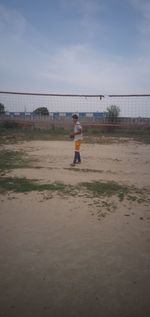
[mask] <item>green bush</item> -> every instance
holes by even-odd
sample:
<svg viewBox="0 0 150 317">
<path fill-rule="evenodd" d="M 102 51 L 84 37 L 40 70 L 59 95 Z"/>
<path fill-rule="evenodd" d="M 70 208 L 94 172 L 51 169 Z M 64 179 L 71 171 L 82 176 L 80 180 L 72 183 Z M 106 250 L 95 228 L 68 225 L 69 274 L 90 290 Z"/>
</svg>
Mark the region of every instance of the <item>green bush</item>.
<svg viewBox="0 0 150 317">
<path fill-rule="evenodd" d="M 0 104 L 0 115 L 5 114 L 5 108 L 3 104 L 1 102 Z"/>
<path fill-rule="evenodd" d="M 49 115 L 49 112 L 47 108 L 45 107 L 40 107 L 36 109 L 33 111 L 33 114 L 40 115 L 45 115 L 43 116 L 48 115 Z"/>
<path fill-rule="evenodd" d="M 112 106 L 107 107 L 107 112 L 106 117 L 108 118 L 108 122 L 112 123 L 116 123 L 118 122 L 118 118 L 120 113 L 120 109 L 119 107 L 115 105 L 110 105 Z"/>
<path fill-rule="evenodd" d="M 21 126 L 19 122 L 12 121 L 6 120 L 2 123 L 2 127 L 8 129 L 15 129 L 20 127 Z"/>
</svg>

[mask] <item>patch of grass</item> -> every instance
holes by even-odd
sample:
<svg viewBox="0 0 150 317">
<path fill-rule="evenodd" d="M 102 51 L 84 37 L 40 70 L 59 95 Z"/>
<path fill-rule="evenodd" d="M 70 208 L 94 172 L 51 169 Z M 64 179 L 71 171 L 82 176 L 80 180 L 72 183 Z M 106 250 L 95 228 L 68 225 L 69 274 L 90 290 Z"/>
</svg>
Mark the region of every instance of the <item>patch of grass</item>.
<svg viewBox="0 0 150 317">
<path fill-rule="evenodd" d="M 63 192 L 63 194 L 77 196 L 78 194 L 78 190 L 86 190 L 96 197 L 99 196 L 106 196 L 111 197 L 109 196 L 115 195 L 119 193 L 120 189 L 126 193 L 128 192 L 128 189 L 114 182 L 106 182 L 108 183 L 101 182 L 97 182 L 97 181 L 89 183 L 81 183 L 77 186 L 66 185 L 62 183 L 59 182 L 50 184 L 41 184 L 39 183 L 35 180 L 30 180 L 25 178 L 11 177 L 1 177 L 0 180 L 0 187 L 1 191 L 9 191 L 22 192 L 39 191 L 50 190 Z"/>
<path fill-rule="evenodd" d="M 86 182 L 80 183 L 80 186 L 84 188 L 90 192 L 95 196 L 107 196 L 109 197 L 113 195 L 118 195 L 118 198 L 121 192 L 124 198 L 124 195 L 128 193 L 128 187 L 121 185 L 113 181 L 103 182 L 98 181 L 94 181 L 90 183 Z"/>
<path fill-rule="evenodd" d="M 128 142 L 130 138 L 131 139 L 142 143 L 149 144 L 150 144 L 150 129 L 144 127 L 140 129 L 134 128 L 135 127 L 130 128 L 120 129 L 115 128 L 115 126 L 112 130 L 111 127 L 101 127 L 97 128 L 86 128 L 85 131 L 85 142 L 93 143 L 94 140 L 96 144 L 97 143 L 104 144 L 120 143 Z"/>
<path fill-rule="evenodd" d="M 53 191 L 64 191 L 66 187 L 63 183 L 59 183 L 45 184 L 40 184 L 38 183 L 34 180 L 30 180 L 25 178 L 11 177 L 1 177 L 0 180 L 0 192 L 12 191 L 15 192 L 22 192 L 41 191 L 46 191 L 44 190 Z"/>
<path fill-rule="evenodd" d="M 118 193 L 118 197 L 120 201 L 123 201 L 125 195 L 124 191 L 120 190 Z"/>
<path fill-rule="evenodd" d="M 3 144 L 16 143 L 19 141 L 42 140 L 69 140 L 70 128 L 56 127 L 55 124 L 48 129 L 40 128 L 35 128 L 34 126 L 23 128 L 19 123 L 15 122 L 14 123 L 7 122 L 0 125 L 0 143 Z M 116 129 L 110 129 L 110 127 L 102 128 L 103 127 L 91 128 L 86 128 L 85 129 L 83 125 L 84 139 L 84 143 L 98 143 L 103 144 L 122 143 L 127 142 L 131 139 L 137 141 L 148 144 L 150 144 L 150 130 L 147 128 L 139 129 L 135 128 L 131 129 L 124 129 L 120 130 Z"/>
<path fill-rule="evenodd" d="M 32 128 L 25 128 L 17 127 L 11 128 L 13 127 L 8 128 L 1 126 L 0 127 L 0 136 L 1 136 L 0 140 L 0 144 L 12 144 L 16 143 L 20 141 L 42 140 L 64 140 L 69 139 L 68 135 L 69 137 L 70 130 L 67 130 L 63 128 L 55 128 L 53 127 L 48 129 Z"/>
<path fill-rule="evenodd" d="M 31 132 L 31 130 L 24 131 L 24 139 L 27 140 L 62 140 L 66 139 L 66 136 L 68 139 L 69 132 L 67 131 L 63 128 L 56 128 L 44 129 L 40 129 L 34 128 Z"/>
<path fill-rule="evenodd" d="M 115 182 L 108 181 L 108 182 L 95 181 L 91 182 L 85 182 L 78 184 L 74 186 L 69 184 L 65 184 L 60 182 L 48 183 L 44 184 L 39 182 L 38 180 L 32 179 L 32 180 L 22 177 L 8 177 L 0 176 L 0 193 L 4 193 L 10 191 L 18 193 L 25 193 L 33 191 L 41 192 L 46 191 L 53 192 L 57 192 L 61 197 L 65 199 L 69 196 L 72 196 L 76 198 L 81 197 L 93 198 L 91 206 L 96 205 L 97 208 L 104 209 L 108 211 L 113 211 L 117 208 L 117 204 L 113 202 L 110 198 L 114 196 L 118 198 L 121 202 L 125 198 L 132 203 L 136 202 L 137 203 L 145 203 L 149 204 L 150 201 L 149 196 L 149 191 L 145 191 L 145 189 L 138 190 L 137 188 L 129 187 L 119 184 Z M 108 197 L 107 201 L 102 197 Z"/>
<path fill-rule="evenodd" d="M 27 158 L 23 152 L 19 151 L 5 150 L 1 150 L 0 153 L 0 174 L 6 171 L 10 170 L 14 168 L 18 168 L 29 167 L 29 162 Z"/>
</svg>

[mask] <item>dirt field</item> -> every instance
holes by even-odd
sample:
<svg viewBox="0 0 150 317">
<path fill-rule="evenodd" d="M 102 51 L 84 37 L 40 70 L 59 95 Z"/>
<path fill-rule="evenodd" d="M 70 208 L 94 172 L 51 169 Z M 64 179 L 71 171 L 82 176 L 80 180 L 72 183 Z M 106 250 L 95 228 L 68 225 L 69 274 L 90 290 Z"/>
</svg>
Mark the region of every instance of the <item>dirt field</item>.
<svg viewBox="0 0 150 317">
<path fill-rule="evenodd" d="M 72 168 L 70 166 L 73 156 L 73 143 L 68 141 L 39 141 L 25 142 L 9 145 L 3 147 L 10 150 L 25 151 L 31 163 L 31 167 L 14 169 L 7 174 L 11 176 L 26 177 L 30 179 L 35 179 L 42 183 L 62 182 L 67 185 L 77 186 L 81 182 L 104 181 L 114 181 L 122 185 L 134 187 L 139 199 L 130 195 L 122 200 L 116 196 L 108 197 L 87 196 L 82 190 L 75 195 L 60 194 L 52 191 L 21 193 L 8 192 L 0 195 L 0 317 L 7 317 L 84 317 L 146 317 L 150 316 L 150 207 L 150 146 L 131 141 L 123 140 L 119 143 L 105 144 L 89 144 L 83 143 L 81 151 L 82 159 L 82 164 Z"/>
</svg>

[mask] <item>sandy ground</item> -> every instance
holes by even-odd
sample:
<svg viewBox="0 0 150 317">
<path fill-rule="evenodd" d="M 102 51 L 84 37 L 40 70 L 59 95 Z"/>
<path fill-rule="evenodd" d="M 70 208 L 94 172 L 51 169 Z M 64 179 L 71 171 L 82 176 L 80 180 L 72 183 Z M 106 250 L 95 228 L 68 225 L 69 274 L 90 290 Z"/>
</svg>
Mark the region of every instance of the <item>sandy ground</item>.
<svg viewBox="0 0 150 317">
<path fill-rule="evenodd" d="M 104 217 L 100 217 L 98 207 L 92 199 L 86 197 L 60 196 L 54 193 L 35 193 L 19 194 L 10 193 L 0 196 L 0 316 L 27 317 L 34 316 L 43 317 L 78 317 L 82 316 L 93 317 L 150 317 L 150 208 L 147 202 L 140 204 L 133 201 L 117 202 L 117 207 L 113 212 L 105 211 Z M 62 181 L 67 184 L 77 184 L 82 181 L 103 180 L 114 180 L 123 184 L 134 185 L 140 188 L 150 188 L 150 146 L 132 142 L 117 144 L 100 145 L 96 144 L 82 144 L 82 164 L 70 170 L 69 165 L 72 159 L 73 149 L 71 142 L 40 142 L 36 141 L 6 146 L 10 149 L 23 150 L 34 160 L 30 169 L 15 169 L 8 175 L 17 176 L 24 176 L 37 179 L 42 182 Z"/>
<path fill-rule="evenodd" d="M 16 169 L 9 175 L 16 176 L 24 176 L 30 178 L 34 178 L 44 182 L 50 182 L 61 181 L 68 184 L 76 184 L 83 181 L 100 180 L 112 180 L 121 182 L 128 185 L 135 185 L 138 187 L 150 186 L 150 146 L 133 142 L 129 142 L 122 144 L 110 144 L 106 145 L 92 144 L 82 144 L 82 148 L 81 152 L 82 156 L 82 165 L 74 167 L 82 172 L 80 173 L 73 170 L 68 170 L 73 159 L 73 142 L 53 141 L 35 141 L 33 142 L 27 142 L 22 144 L 6 146 L 10 149 L 22 150 L 37 161 L 32 164 L 37 169 Z"/>
</svg>

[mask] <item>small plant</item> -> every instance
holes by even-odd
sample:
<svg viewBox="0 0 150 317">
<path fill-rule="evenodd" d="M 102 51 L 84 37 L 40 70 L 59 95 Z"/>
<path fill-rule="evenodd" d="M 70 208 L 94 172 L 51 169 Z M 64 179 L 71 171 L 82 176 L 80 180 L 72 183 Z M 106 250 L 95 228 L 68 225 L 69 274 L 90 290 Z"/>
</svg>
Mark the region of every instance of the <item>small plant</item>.
<svg viewBox="0 0 150 317">
<path fill-rule="evenodd" d="M 20 151 L 5 150 L 1 150 L 0 153 L 0 174 L 4 172 L 9 171 L 15 168 L 22 168 L 31 166 L 26 154 Z"/>
<path fill-rule="evenodd" d="M 124 192 L 123 191 L 119 191 L 118 193 L 118 197 L 121 202 L 124 198 Z"/>
<path fill-rule="evenodd" d="M 10 129 L 14 129 L 14 130 L 19 128 L 21 125 L 20 123 L 12 120 L 5 120 L 2 125 L 4 127 L 2 128 Z"/>
<path fill-rule="evenodd" d="M 15 177 L 1 177 L 0 180 L 0 193 L 9 191 L 18 192 L 22 192 L 41 191 L 46 191 L 44 190 L 53 191 L 61 191 L 65 190 L 65 185 L 62 183 L 57 182 L 59 183 L 45 184 L 40 184 L 35 181 L 37 180 L 30 180 L 26 178 L 22 177 L 21 178 Z"/>
<path fill-rule="evenodd" d="M 47 107 L 40 107 L 36 109 L 33 111 L 33 114 L 40 115 L 45 115 L 43 116 L 47 115 L 48 116 L 49 115 L 49 111 L 48 111 Z"/>
<path fill-rule="evenodd" d="M 5 108 L 3 104 L 1 102 L 0 104 L 0 115 L 5 114 Z"/>
<path fill-rule="evenodd" d="M 113 123 L 117 123 L 120 112 L 120 108 L 119 107 L 115 105 L 110 105 L 112 106 L 107 107 L 107 112 L 106 117 L 108 118 L 108 122 Z"/>
<path fill-rule="evenodd" d="M 120 192 L 122 201 L 124 197 L 127 193 L 129 189 L 126 186 L 122 185 L 119 184 L 113 181 L 104 182 L 98 181 L 94 181 L 92 182 L 86 182 L 80 183 L 80 185 L 83 189 L 84 188 L 93 194 L 93 195 L 97 197 L 104 196 L 110 197 L 117 194 L 120 198 Z"/>
</svg>

